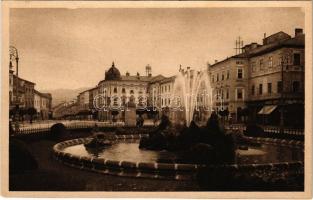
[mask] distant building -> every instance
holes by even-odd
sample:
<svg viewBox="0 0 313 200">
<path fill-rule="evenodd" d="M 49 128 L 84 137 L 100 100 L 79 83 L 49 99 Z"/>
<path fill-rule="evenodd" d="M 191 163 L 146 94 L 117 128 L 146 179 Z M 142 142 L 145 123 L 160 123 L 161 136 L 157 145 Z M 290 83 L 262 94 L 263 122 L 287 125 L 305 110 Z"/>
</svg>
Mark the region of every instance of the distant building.
<svg viewBox="0 0 313 200">
<path fill-rule="evenodd" d="M 148 87 L 150 81 L 154 79 L 150 72 L 147 76 L 142 76 L 138 73 L 135 75 L 131 75 L 127 72 L 125 75 L 121 75 L 119 70 L 116 68 L 113 62 L 111 68 L 105 72 L 105 76 L 104 80 L 100 81 L 98 85 L 99 90 L 98 91 L 98 95 L 101 95 L 98 100 L 98 107 L 106 106 L 110 105 L 118 107 L 123 106 L 127 104 L 139 104 L 147 102 L 149 94 Z M 98 116 L 100 120 L 106 120 L 111 119 L 111 112 L 112 108 L 109 110 L 105 110 L 99 111 L 99 116 Z M 120 111 L 116 119 L 122 119 L 124 114 Z"/>
<path fill-rule="evenodd" d="M 36 90 L 35 89 L 34 100 L 34 108 L 36 109 L 37 113 L 37 118 L 43 120 L 50 119 L 52 114 L 51 112 L 52 110 L 52 106 L 51 108 L 52 102 L 52 97 L 50 93 L 42 93 Z"/>
</svg>

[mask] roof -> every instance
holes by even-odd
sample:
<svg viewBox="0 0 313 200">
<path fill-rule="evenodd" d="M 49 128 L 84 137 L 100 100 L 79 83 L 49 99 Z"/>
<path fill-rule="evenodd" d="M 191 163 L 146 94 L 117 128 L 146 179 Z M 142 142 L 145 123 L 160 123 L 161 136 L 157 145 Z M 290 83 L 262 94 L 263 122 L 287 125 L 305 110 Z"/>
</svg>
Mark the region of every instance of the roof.
<svg viewBox="0 0 313 200">
<path fill-rule="evenodd" d="M 105 80 L 120 80 L 121 78 L 121 76 L 120 72 L 115 66 L 115 65 L 113 61 L 111 68 L 107 71 L 105 73 Z"/>
<path fill-rule="evenodd" d="M 149 82 L 152 78 L 152 76 L 148 77 L 150 76 L 121 76 L 121 80 L 124 81 L 140 81 Z"/>
<path fill-rule="evenodd" d="M 42 93 L 36 90 L 34 90 L 34 93 L 42 97 L 48 98 L 51 99 L 52 97 L 53 96 L 49 93 Z"/>
<path fill-rule="evenodd" d="M 24 79 L 20 77 L 18 77 L 19 80 L 21 80 L 27 82 L 27 83 L 35 85 L 36 84 L 32 82 Z M 17 76 L 14 74 L 13 73 L 13 77 L 16 78 L 17 78 Z"/>
<path fill-rule="evenodd" d="M 247 58 L 256 56 L 268 53 L 278 49 L 285 47 L 289 47 L 304 48 L 305 40 L 305 35 L 303 34 L 301 34 L 297 36 L 296 37 L 278 41 L 273 43 L 271 43 L 264 45 L 260 45 L 256 48 L 249 50 L 251 51 L 246 52 L 236 55 L 229 57 L 223 60 L 213 64 L 209 67 L 213 67 L 216 65 L 226 61 L 230 60 L 234 58 Z"/>
<path fill-rule="evenodd" d="M 113 80 L 116 81 L 135 81 L 148 82 L 146 83 L 150 82 L 150 83 L 159 81 L 165 78 L 167 78 L 161 75 L 153 76 L 139 76 L 135 75 L 131 76 L 123 75 L 120 80 Z M 106 81 L 112 81 L 110 80 L 101 80 L 99 83 L 99 84 Z"/>
<path fill-rule="evenodd" d="M 296 37 L 280 41 L 274 43 L 266 44 L 268 45 L 263 45 L 248 52 L 250 58 L 251 57 L 252 57 L 268 53 L 269 52 L 285 47 L 293 47 L 304 48 L 304 42 L 305 36 L 306 35 L 302 34 Z"/>
<path fill-rule="evenodd" d="M 159 82 L 163 83 L 170 82 L 171 82 L 175 80 L 176 76 L 173 76 L 165 78 Z"/>
<path fill-rule="evenodd" d="M 227 57 L 227 58 L 221 61 L 215 63 L 211 65 L 210 66 L 210 67 L 214 67 L 214 66 L 233 59 L 238 59 L 247 58 L 247 54 L 245 53 L 241 53 L 241 54 L 230 56 L 232 57 Z"/>
</svg>

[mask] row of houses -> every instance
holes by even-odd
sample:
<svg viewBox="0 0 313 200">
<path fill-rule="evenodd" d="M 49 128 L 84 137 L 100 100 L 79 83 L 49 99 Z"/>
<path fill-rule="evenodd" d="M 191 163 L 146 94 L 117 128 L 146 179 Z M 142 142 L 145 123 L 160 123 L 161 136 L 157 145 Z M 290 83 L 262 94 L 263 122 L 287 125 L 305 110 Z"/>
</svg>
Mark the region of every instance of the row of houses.
<svg viewBox="0 0 313 200">
<path fill-rule="evenodd" d="M 21 78 L 17 76 L 14 72 L 12 62 L 10 62 L 9 70 L 9 98 L 10 114 L 12 118 L 18 111 L 19 115 L 29 115 L 29 111 L 36 119 L 41 119 L 43 120 L 51 118 L 52 112 L 52 95 L 49 93 L 43 93 L 36 90 L 35 87 L 36 84 L 30 81 Z"/>
<path fill-rule="evenodd" d="M 244 46 L 241 53 L 232 56 L 208 65 L 207 72 L 210 78 L 210 82 L 212 90 L 212 105 L 215 110 L 223 109 L 229 111 L 229 118 L 235 122 L 243 120 L 244 115 L 249 115 L 249 119 L 266 124 L 278 124 L 284 122 L 289 125 L 303 126 L 304 116 L 304 35 L 302 29 L 295 29 L 295 34 L 293 37 L 283 32 L 282 31 L 263 38 L 263 43 L 259 44 L 254 42 Z M 176 77 L 165 77 L 161 75 L 152 76 L 151 70 L 151 66 L 146 66 L 146 72 L 145 76 L 138 74 L 132 75 L 128 72 L 123 76 L 113 62 L 112 65 L 105 73 L 104 79 L 99 82 L 97 86 L 88 90 L 81 92 L 74 101 L 61 103 L 54 111 L 54 116 L 60 118 L 67 116 L 85 117 L 106 120 L 111 118 L 110 111 L 100 111 L 104 104 L 108 105 L 132 103 L 140 104 L 143 99 L 149 106 L 153 105 L 161 108 L 170 106 L 172 100 L 171 98 Z M 123 113 L 119 113 L 118 117 L 123 119 Z M 292 114 L 296 111 L 297 115 Z"/>
</svg>

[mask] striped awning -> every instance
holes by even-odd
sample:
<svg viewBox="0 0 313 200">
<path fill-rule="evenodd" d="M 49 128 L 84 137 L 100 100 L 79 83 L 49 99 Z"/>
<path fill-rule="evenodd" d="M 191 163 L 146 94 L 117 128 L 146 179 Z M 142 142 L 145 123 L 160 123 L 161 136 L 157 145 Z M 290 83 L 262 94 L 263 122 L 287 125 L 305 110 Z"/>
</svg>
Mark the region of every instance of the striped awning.
<svg viewBox="0 0 313 200">
<path fill-rule="evenodd" d="M 267 115 L 272 113 L 277 107 L 277 105 L 267 105 L 263 107 L 258 113 L 259 114 Z"/>
</svg>

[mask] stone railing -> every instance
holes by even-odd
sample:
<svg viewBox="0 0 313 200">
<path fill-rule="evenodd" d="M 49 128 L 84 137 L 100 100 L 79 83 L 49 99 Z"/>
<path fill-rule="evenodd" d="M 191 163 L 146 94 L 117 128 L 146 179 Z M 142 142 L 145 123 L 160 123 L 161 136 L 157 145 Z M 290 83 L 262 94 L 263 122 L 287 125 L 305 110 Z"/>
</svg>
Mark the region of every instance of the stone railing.
<svg viewBox="0 0 313 200">
<path fill-rule="evenodd" d="M 176 163 L 141 162 L 135 162 L 120 160 L 109 160 L 105 158 L 98 158 L 74 155 L 69 153 L 63 152 L 65 148 L 76 145 L 83 144 L 91 140 L 91 138 L 80 138 L 62 142 L 53 146 L 53 154 L 55 159 L 69 166 L 85 170 L 94 171 L 100 173 L 108 174 L 112 175 L 145 178 L 167 179 L 182 180 L 189 180 L 196 179 L 199 170 L 206 168 L 207 170 L 211 170 L 215 173 L 222 173 L 229 172 L 229 170 L 239 173 L 245 173 L 248 171 L 279 171 L 276 173 L 280 173 L 283 171 L 294 171 L 292 172 L 303 174 L 304 166 L 304 162 L 302 161 L 283 162 L 255 164 L 233 164 L 211 165 L 192 164 Z M 260 142 L 273 143 L 284 146 L 304 145 L 299 141 L 289 141 L 266 138 L 249 138 L 249 139 Z M 115 135 L 112 141 L 114 142 L 130 140 L 138 140 L 143 137 L 147 137 L 147 135 L 142 135 Z"/>
</svg>

